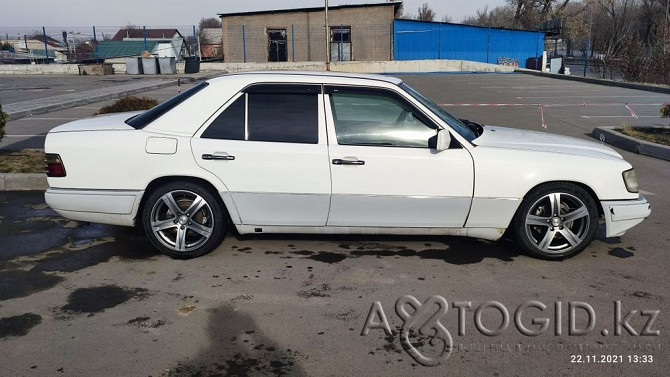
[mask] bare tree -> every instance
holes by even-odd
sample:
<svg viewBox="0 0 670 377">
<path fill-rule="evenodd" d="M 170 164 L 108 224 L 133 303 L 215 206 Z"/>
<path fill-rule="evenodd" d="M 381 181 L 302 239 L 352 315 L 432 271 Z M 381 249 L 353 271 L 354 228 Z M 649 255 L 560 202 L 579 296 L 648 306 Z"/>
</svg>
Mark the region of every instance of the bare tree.
<svg viewBox="0 0 670 377">
<path fill-rule="evenodd" d="M 670 14 L 666 8 L 669 0 L 507 0 L 507 4 L 490 9 L 486 7 L 477 11 L 474 16 L 466 17 L 462 23 L 483 26 L 494 26 L 536 30 L 541 22 L 554 19 L 562 20 L 561 38 L 565 41 L 568 55 L 572 55 L 574 49 L 585 51 L 587 37 L 590 41 L 590 56 L 596 75 L 605 78 L 670 84 Z"/>
<path fill-rule="evenodd" d="M 418 9 L 418 13 L 417 20 L 422 21 L 426 21 L 430 22 L 434 21 L 436 13 L 429 7 L 428 3 L 423 3 Z"/>
<path fill-rule="evenodd" d="M 202 18 L 199 23 L 199 29 L 208 28 L 221 28 L 221 19 L 212 17 L 213 18 Z"/>
<path fill-rule="evenodd" d="M 396 9 L 394 16 L 395 19 L 403 19 L 404 13 L 404 7 L 402 3 Z"/>
<path fill-rule="evenodd" d="M 218 41 L 211 41 L 210 39 L 204 31 L 204 29 L 209 28 L 216 28 L 220 29 L 222 27 L 220 18 L 202 18 L 199 23 L 198 30 L 199 30 L 198 34 L 199 44 L 209 44 Z"/>
<path fill-rule="evenodd" d="M 462 22 L 465 24 L 480 26 L 485 26 L 500 27 L 513 28 L 513 22 L 514 10 L 510 5 L 506 5 L 493 8 L 490 11 L 487 5 L 483 9 L 477 10 L 475 15 L 466 17 Z"/>
<path fill-rule="evenodd" d="M 452 17 L 448 15 L 446 15 L 442 18 L 442 22 L 448 23 L 452 23 L 453 21 Z"/>
</svg>

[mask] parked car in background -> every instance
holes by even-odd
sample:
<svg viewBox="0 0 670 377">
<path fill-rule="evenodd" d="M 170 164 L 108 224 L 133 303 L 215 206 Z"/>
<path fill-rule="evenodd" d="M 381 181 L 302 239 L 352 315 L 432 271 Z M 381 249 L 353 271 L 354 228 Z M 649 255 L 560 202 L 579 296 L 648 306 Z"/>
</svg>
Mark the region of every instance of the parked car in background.
<svg viewBox="0 0 670 377">
<path fill-rule="evenodd" d="M 129 226 L 142 225 L 155 248 L 174 258 L 194 258 L 216 249 L 232 226 L 240 233 L 339 233 L 441 235 L 455 235 L 497 240 L 507 231 L 529 255 L 550 259 L 566 258 L 583 250 L 594 238 L 600 217 L 604 219 L 606 237 L 621 235 L 650 214 L 650 204 L 640 195 L 634 169 L 615 150 L 597 143 L 545 133 L 482 125 L 456 118 L 399 79 L 385 76 L 303 72 L 260 72 L 226 75 L 202 83 L 148 111 L 100 116 L 59 126 L 47 133 L 46 144 L 49 188 L 45 195 L 47 203 L 62 216 L 75 220 Z"/>
</svg>

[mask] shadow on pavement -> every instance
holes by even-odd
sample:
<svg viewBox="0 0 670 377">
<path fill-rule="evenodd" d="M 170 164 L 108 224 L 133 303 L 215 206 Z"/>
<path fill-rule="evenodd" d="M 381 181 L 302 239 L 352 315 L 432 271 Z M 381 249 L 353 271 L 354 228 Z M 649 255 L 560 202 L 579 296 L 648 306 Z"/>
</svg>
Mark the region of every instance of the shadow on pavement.
<svg viewBox="0 0 670 377">
<path fill-rule="evenodd" d="M 184 376 L 251 376 L 255 375 L 260 376 L 306 376 L 300 365 L 300 360 L 307 358 L 297 351 L 282 347 L 278 343 L 262 333 L 251 316 L 228 305 L 223 305 L 209 310 L 209 322 L 207 330 L 210 346 L 198 352 L 198 357 L 193 360 L 181 361 L 160 375 L 173 377 Z"/>
</svg>

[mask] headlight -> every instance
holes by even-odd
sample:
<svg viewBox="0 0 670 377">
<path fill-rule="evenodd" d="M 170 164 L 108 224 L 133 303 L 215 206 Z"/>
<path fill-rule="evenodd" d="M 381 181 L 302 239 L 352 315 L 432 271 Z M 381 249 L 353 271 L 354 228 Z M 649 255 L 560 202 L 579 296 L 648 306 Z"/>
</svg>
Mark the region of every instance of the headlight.
<svg viewBox="0 0 670 377">
<path fill-rule="evenodd" d="M 622 173 L 624 182 L 627 190 L 632 193 L 638 193 L 639 191 L 639 187 L 637 178 L 634 169 L 630 168 L 632 169 L 625 171 Z"/>
</svg>

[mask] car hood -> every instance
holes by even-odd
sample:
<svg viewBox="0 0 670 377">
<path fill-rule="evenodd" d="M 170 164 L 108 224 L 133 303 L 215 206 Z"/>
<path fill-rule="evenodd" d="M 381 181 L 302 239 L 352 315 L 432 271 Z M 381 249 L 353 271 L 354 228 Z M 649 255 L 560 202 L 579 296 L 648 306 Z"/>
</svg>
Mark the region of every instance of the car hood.
<svg viewBox="0 0 670 377">
<path fill-rule="evenodd" d="M 611 148 L 595 142 L 580 139 L 572 137 L 563 136 L 542 132 L 529 131 L 511 128 L 492 126 L 484 126 L 484 131 L 479 137 L 472 141 L 474 145 L 481 146 L 494 147 L 559 153 L 564 154 L 573 154 L 597 157 L 605 157 L 604 155 L 617 158 L 622 159 L 621 155 Z"/>
<path fill-rule="evenodd" d="M 136 115 L 141 113 L 141 111 L 136 111 L 134 112 L 129 112 L 110 114 L 101 115 L 89 118 L 74 121 L 56 127 L 49 131 L 50 133 L 63 132 L 86 131 L 117 130 L 133 130 L 134 128 L 125 123 L 126 120 Z"/>
</svg>

